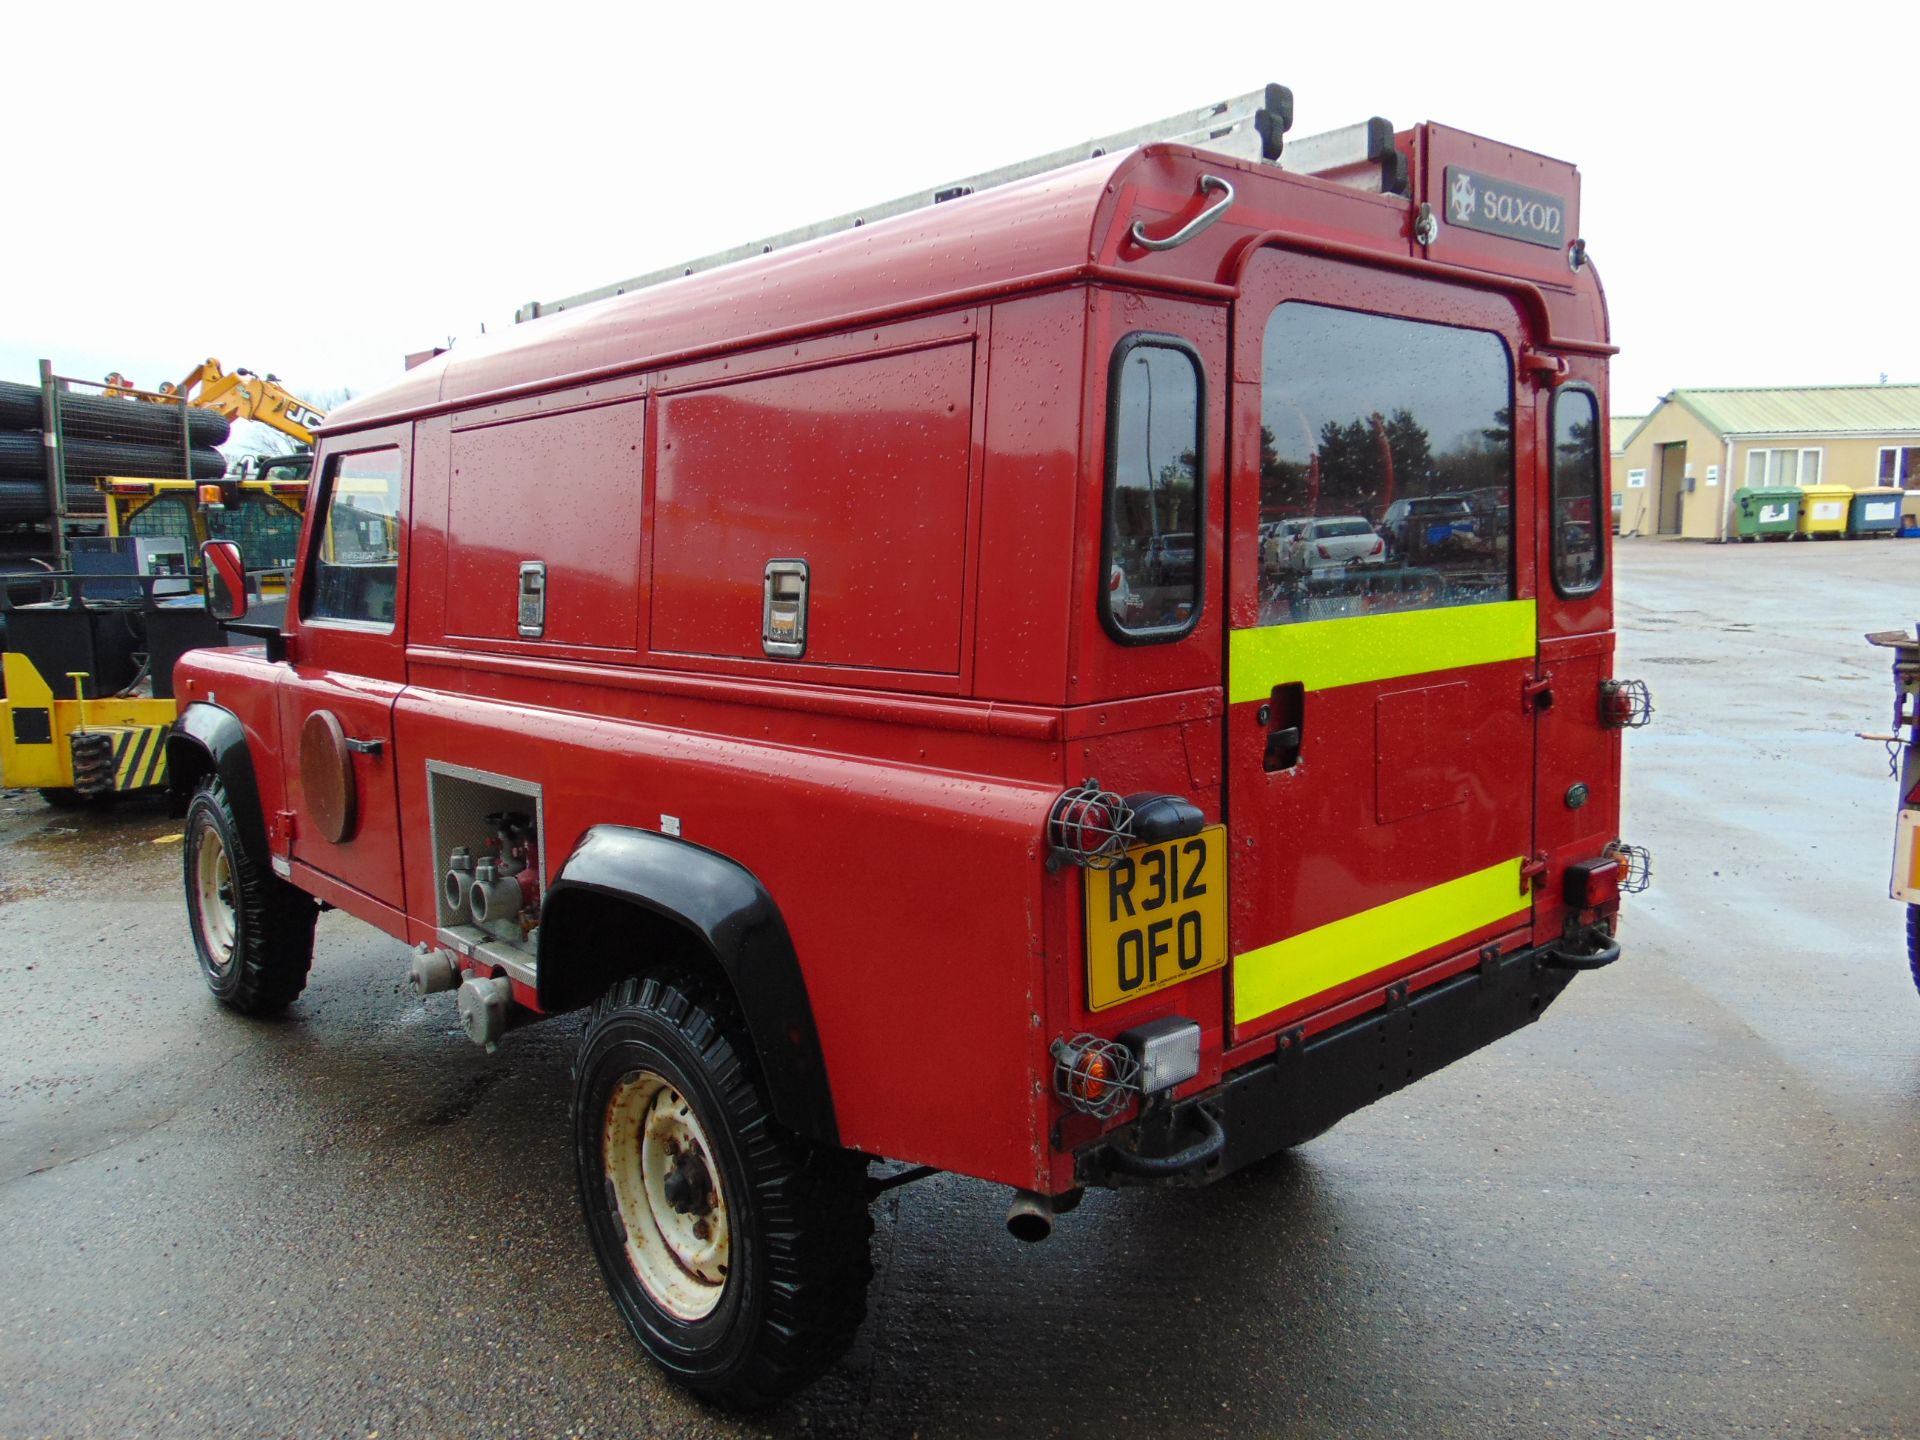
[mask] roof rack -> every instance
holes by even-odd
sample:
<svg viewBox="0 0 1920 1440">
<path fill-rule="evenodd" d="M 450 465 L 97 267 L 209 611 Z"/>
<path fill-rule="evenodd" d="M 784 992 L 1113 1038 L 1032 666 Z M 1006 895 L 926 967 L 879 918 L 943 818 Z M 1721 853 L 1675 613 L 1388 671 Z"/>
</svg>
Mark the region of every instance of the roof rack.
<svg viewBox="0 0 1920 1440">
<path fill-rule="evenodd" d="M 1379 116 L 1349 127 L 1283 143 L 1293 119 L 1293 94 L 1287 86 L 1270 83 L 1260 90 L 934 188 L 925 190 L 558 300 L 529 302 L 515 312 L 518 323 L 648 287 L 1003 185 L 1126 148 L 1151 143 L 1180 143 L 1236 158 L 1265 162 L 1289 172 L 1325 176 L 1365 189 L 1403 195 L 1408 187 L 1405 159 L 1394 146 L 1392 126 Z"/>
</svg>

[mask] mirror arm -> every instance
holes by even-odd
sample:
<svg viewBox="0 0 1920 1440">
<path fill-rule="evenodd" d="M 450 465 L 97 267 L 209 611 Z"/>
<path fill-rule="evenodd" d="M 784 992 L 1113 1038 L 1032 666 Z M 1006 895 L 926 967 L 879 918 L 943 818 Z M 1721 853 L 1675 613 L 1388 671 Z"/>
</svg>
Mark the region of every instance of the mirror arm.
<svg viewBox="0 0 1920 1440">
<path fill-rule="evenodd" d="M 286 637 L 277 623 L 262 621 L 229 620 L 220 622 L 222 628 L 225 632 L 260 639 L 265 642 L 267 659 L 272 663 L 280 663 L 287 659 Z"/>
</svg>

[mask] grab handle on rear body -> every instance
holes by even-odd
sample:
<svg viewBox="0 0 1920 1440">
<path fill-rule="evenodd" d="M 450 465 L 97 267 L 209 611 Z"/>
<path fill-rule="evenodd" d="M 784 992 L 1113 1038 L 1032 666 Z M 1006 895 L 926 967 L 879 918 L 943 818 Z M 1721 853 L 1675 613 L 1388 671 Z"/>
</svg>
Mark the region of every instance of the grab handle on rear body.
<svg viewBox="0 0 1920 1440">
<path fill-rule="evenodd" d="M 1201 1137 L 1182 1149 L 1163 1156 L 1142 1155 L 1115 1144 L 1107 1151 L 1112 1168 L 1137 1177 L 1158 1179 L 1171 1177 L 1202 1167 L 1217 1158 L 1225 1150 L 1227 1135 L 1218 1119 L 1204 1105 L 1195 1106 L 1187 1113 L 1199 1121 L 1202 1131 Z"/>
<path fill-rule="evenodd" d="M 1611 964 L 1620 958 L 1622 952 L 1618 940 L 1597 925 L 1588 927 L 1577 936 L 1572 937 L 1542 954 L 1540 963 L 1547 968 L 1581 971 L 1597 970 Z M 1583 941 L 1596 941 L 1599 948 L 1589 951 L 1570 948 Z"/>
</svg>

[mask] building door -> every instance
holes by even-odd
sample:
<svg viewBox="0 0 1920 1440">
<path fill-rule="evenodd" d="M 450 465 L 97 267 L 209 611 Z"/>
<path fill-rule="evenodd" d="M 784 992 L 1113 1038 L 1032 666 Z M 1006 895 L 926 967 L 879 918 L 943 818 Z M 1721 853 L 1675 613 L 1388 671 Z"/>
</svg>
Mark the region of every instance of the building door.
<svg viewBox="0 0 1920 1440">
<path fill-rule="evenodd" d="M 1660 445 L 1658 535 L 1679 535 L 1682 530 L 1682 510 L 1685 488 L 1686 446 L 1684 442 Z"/>
</svg>

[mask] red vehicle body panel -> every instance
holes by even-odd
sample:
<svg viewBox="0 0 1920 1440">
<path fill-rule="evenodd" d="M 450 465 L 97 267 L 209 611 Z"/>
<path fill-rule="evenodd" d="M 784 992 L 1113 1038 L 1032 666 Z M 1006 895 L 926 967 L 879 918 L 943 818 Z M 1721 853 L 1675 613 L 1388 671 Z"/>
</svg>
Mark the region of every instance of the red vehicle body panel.
<svg viewBox="0 0 1920 1440">
<path fill-rule="evenodd" d="M 1083 779 L 1188 797 L 1248 855 L 1233 875 L 1234 925 L 1285 934 L 1513 851 L 1511 830 L 1551 857 L 1530 912 L 1499 937 L 1557 932 L 1557 868 L 1612 840 L 1618 821 L 1618 735 L 1597 728 L 1597 686 L 1610 667 L 1610 591 L 1568 602 L 1537 592 L 1547 539 L 1530 520 L 1548 405 L 1517 352 L 1551 350 L 1605 399 L 1606 314 L 1592 269 L 1477 234 L 1427 256 L 1410 236 L 1410 202 L 1171 146 L 1149 146 L 559 315 L 460 347 L 331 416 L 319 457 L 397 442 L 411 459 L 398 618 L 390 634 L 351 633 L 288 614 L 289 665 L 222 650 L 183 661 L 178 694 L 232 709 L 246 728 L 277 868 L 314 893 L 412 943 L 441 943 L 427 764 L 513 777 L 540 787 L 546 880 L 594 825 L 674 832 L 751 870 L 779 906 L 801 962 L 843 1145 L 1055 1194 L 1072 1186 L 1072 1144 L 1099 1131 L 1051 1091 L 1052 1039 L 1178 1013 L 1202 1023 L 1202 1067 L 1184 1095 L 1271 1051 L 1279 1025 L 1323 1026 L 1379 1002 L 1388 982 L 1438 978 L 1492 934 L 1472 933 L 1238 1029 L 1231 1024 L 1231 968 L 1097 1014 L 1086 1009 L 1079 870 L 1048 870 L 1045 819 L 1054 796 Z M 1248 265 L 1344 290 L 1342 303 L 1498 328 L 1516 350 L 1517 532 L 1521 594 L 1538 602 L 1540 653 L 1475 676 L 1475 723 L 1423 772 L 1421 700 L 1367 685 L 1322 696 L 1328 726 L 1367 738 L 1291 804 L 1260 807 L 1252 704 L 1229 704 L 1223 659 L 1248 602 L 1255 551 L 1258 361 L 1248 362 Z M 1108 362 L 1120 338 L 1145 330 L 1189 344 L 1204 367 L 1204 559 L 1198 622 L 1170 644 L 1120 646 L 1100 623 Z M 307 713 L 322 703 L 386 748 L 354 757 L 365 829 L 337 848 L 306 833 L 294 741 Z M 812 632 L 803 658 L 769 659 L 760 647 L 762 565 L 787 556 L 813 566 Z M 1230 175 L 1240 196 L 1223 220 L 1175 251 L 1143 251 L 1127 232 L 1191 214 L 1200 171 Z M 1538 159 L 1450 131 L 1404 135 L 1420 196 L 1459 146 L 1481 170 Z M 1474 783 L 1487 793 L 1445 833 L 1384 830 L 1376 805 L 1422 808 L 1424 788 Z M 513 612 L 518 565 L 548 564 L 546 632 L 521 639 Z M 1562 698 L 1539 729 L 1520 704 L 1527 681 L 1550 671 Z M 1559 804 L 1570 775 L 1593 788 L 1584 810 Z M 1401 788 L 1377 799 L 1381 765 Z M 325 516 L 311 506 L 305 554 Z"/>
</svg>

